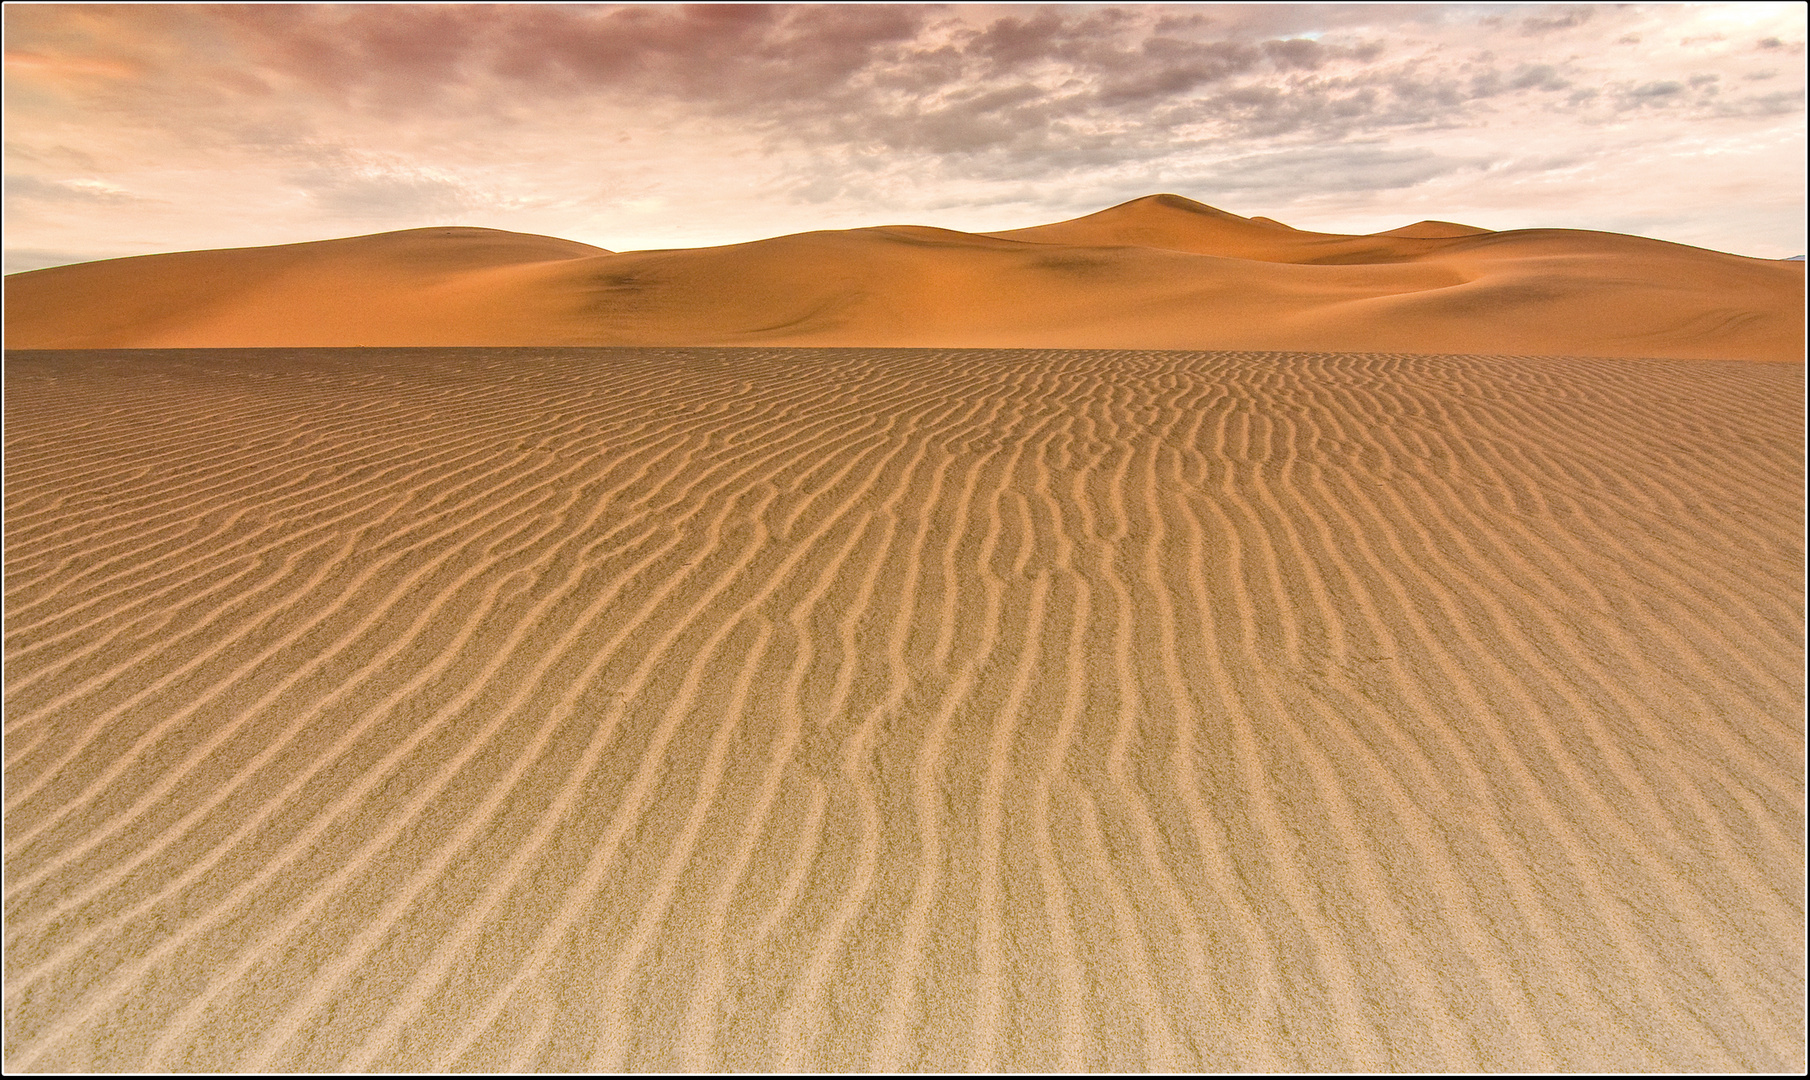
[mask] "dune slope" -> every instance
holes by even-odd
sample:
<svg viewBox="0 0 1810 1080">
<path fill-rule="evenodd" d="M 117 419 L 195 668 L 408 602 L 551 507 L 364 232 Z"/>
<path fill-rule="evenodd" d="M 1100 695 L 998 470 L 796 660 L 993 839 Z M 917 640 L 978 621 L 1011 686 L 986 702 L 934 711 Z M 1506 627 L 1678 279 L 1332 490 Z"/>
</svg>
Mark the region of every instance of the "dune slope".
<svg viewBox="0 0 1810 1080">
<path fill-rule="evenodd" d="M 1804 1067 L 1802 366 L 1469 355 L 652 349 L 10 353 L 7 362 L 4 1066 L 13 1071 L 1195 1071 L 1800 1073 Z"/>
<path fill-rule="evenodd" d="M 35 271 L 6 278 L 6 343 L 9 348 L 571 345 L 802 345 L 878 347 L 1016 347 L 1474 352 L 1763 360 L 1802 359 L 1804 267 L 1627 236 L 1571 230 L 1490 231 L 1444 222 L 1424 222 L 1368 237 L 1311 233 L 1162 194 L 1057 224 L 988 234 L 899 226 L 799 234 L 728 247 L 615 253 L 550 238 L 472 229 L 425 229 L 301 245 L 159 255 Z"/>
</svg>

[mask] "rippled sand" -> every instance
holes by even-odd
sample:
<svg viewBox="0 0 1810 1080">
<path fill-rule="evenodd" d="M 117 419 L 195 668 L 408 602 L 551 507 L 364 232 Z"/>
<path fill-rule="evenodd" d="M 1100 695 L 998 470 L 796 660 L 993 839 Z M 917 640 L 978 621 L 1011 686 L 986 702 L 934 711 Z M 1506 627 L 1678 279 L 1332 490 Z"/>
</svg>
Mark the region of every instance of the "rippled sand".
<svg viewBox="0 0 1810 1080">
<path fill-rule="evenodd" d="M 1742 363 L 1300 353 L 741 349 L 13 352 L 6 357 L 6 1065 L 10 1070 L 1085 1069 L 1796 1071 L 1804 1067 L 1803 367 Z"/>
</svg>

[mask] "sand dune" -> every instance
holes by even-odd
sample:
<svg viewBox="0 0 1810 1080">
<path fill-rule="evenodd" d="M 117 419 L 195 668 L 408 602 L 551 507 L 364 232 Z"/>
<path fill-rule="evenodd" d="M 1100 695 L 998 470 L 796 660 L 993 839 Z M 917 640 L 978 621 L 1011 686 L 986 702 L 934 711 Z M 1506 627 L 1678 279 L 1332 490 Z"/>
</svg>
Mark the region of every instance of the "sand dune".
<svg viewBox="0 0 1810 1080">
<path fill-rule="evenodd" d="M 7 356 L 5 1065 L 11 1070 L 1031 1069 L 1800 1071 L 1804 1065 L 1802 370 L 1798 365 L 1411 355 L 709 349 L 366 351 L 11 353 Z M 943 233 L 885 230 L 773 240 L 737 255 L 895 246 L 900 267 L 925 265 Z M 553 281 L 600 256 L 551 259 L 453 274 Z M 1457 260 L 1566 237 L 1434 237 Z M 1022 244 L 954 236 L 960 256 L 1024 260 Z M 344 243 L 388 279 L 394 237 Z M 722 255 L 633 255 L 649 268 Z"/>
<path fill-rule="evenodd" d="M 300 245 L 149 256 L 35 271 L 6 278 L 6 344 L 11 348 L 575 345 L 753 345 L 1318 350 L 1802 360 L 1804 345 L 1804 267 L 1609 233 L 1554 229 L 1497 232 L 1432 220 L 1365 237 L 1312 233 L 1263 218 L 1244 218 L 1172 195 L 1159 194 L 1065 223 L 987 234 L 903 226 L 806 233 L 727 247 L 614 253 L 557 239 L 462 228 L 424 229 Z"/>
</svg>

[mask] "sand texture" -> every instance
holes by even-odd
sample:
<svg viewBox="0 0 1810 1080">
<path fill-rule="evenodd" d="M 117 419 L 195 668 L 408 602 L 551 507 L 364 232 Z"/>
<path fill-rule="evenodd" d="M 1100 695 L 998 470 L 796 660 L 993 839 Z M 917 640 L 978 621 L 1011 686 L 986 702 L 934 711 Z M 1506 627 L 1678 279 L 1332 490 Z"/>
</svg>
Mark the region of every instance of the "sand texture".
<svg viewBox="0 0 1810 1080">
<path fill-rule="evenodd" d="M 358 346 L 773 346 L 1269 350 L 1524 354 L 1802 361 L 1804 349 L 1804 264 L 1744 257 L 1629 235 L 1566 229 L 1490 230 L 1432 220 L 1362 237 L 1299 231 L 1265 218 L 1243 218 L 1175 195 L 1158 195 L 1053 225 L 986 234 L 907 226 L 812 232 L 716 248 L 617 253 L 561 239 L 470 228 L 432 228 L 276 247 L 175 253 L 45 269 L 6 277 L 5 339 L 9 349 Z"/>
<path fill-rule="evenodd" d="M 7 357 L 5 1060 L 9 1070 L 1071 1069 L 1797 1071 L 1804 1067 L 1802 366 L 1777 364 L 1425 355 L 645 348 L 13 353 Z"/>
</svg>

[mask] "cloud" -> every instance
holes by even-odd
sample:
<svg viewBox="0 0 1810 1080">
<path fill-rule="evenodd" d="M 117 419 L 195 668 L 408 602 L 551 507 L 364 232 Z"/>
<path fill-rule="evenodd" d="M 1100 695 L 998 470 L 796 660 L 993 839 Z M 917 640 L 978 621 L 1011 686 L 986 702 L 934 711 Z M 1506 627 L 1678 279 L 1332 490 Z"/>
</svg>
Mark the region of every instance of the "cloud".
<svg viewBox="0 0 1810 1080">
<path fill-rule="evenodd" d="M 226 5 L 166 11 L 159 25 L 168 37 L 210 54 L 236 51 L 249 61 L 239 65 L 178 65 L 181 51 L 91 29 L 134 17 L 116 12 L 89 16 L 90 36 L 146 71 L 139 118 L 152 126 L 182 115 L 190 140 L 243 144 L 259 137 L 306 157 L 322 141 L 306 109 L 251 119 L 228 110 L 196 116 L 227 84 L 314 96 L 323 111 L 399 124 L 501 126 L 522 121 L 524 110 L 608 119 L 637 109 L 683 115 L 696 132 L 731 129 L 760 138 L 773 154 L 802 150 L 860 161 L 874 152 L 942 157 L 1005 158 L 1021 167 L 1069 168 L 1110 152 L 1138 160 L 1213 139 L 1300 136 L 1359 141 L 1396 130 L 1468 124 L 1482 105 L 1573 88 L 1581 79 L 1556 60 L 1531 55 L 1505 68 L 1459 62 L 1437 49 L 1411 51 L 1376 36 L 1394 25 L 1436 33 L 1470 18 L 1469 9 L 1408 5 L 1025 8 L 835 5 Z M 456 192 L 427 180 L 359 180 L 323 190 L 316 200 L 328 210 L 454 206 Z M 1515 21 L 1517 33 L 1551 40 L 1618 17 L 1591 6 L 1554 5 Z M 1616 98 L 1623 108 L 1665 99 L 1676 77 L 1638 82 Z M 1588 94 L 1559 100 L 1560 107 L 1589 107 Z M 164 99 L 186 91 L 192 108 Z M 55 49 L 27 33 L 38 54 Z"/>
<path fill-rule="evenodd" d="M 906 220 L 920 208 L 1040 206 L 1055 214 L 1103 197 L 1165 190 L 1257 200 L 1240 211 L 1285 217 L 1294 202 L 1345 198 L 1367 182 L 1386 192 L 1460 192 L 1472 168 L 1525 160 L 1528 144 L 1581 163 L 1547 172 L 1515 171 L 1516 184 L 1580 185 L 1608 155 L 1609 132 L 1659 147 L 1777 144 L 1781 161 L 1801 149 L 1802 74 L 1780 58 L 1803 47 L 1802 10 L 1679 5 L 1288 4 L 1284 5 L 413 5 L 16 5 L 7 7 L 9 169 L 42 185 L 13 195 L 33 210 L 25 245 L 75 251 L 75 215 L 44 208 L 88 206 L 91 228 L 142 238 L 124 223 L 151 221 L 136 205 L 70 185 L 88 179 L 178 208 L 207 185 L 209 213 L 171 211 L 156 220 L 188 245 L 230 225 L 235 242 L 310 236 L 348 222 L 398 228 L 450 220 L 568 234 L 610 247 L 723 241 L 836 222 Z M 1734 180 L 1706 154 L 1678 170 L 1696 177 L 1697 204 Z M 1802 203 L 1782 172 L 1777 200 Z M 664 214 L 632 212 L 657 197 Z"/>
<path fill-rule="evenodd" d="M 1804 94 L 1802 90 L 1781 90 L 1739 98 L 1731 97 L 1718 97 L 1711 106 L 1712 114 L 1719 117 L 1748 117 L 1757 118 L 1790 116 L 1804 112 Z"/>
<path fill-rule="evenodd" d="M 102 180 L 82 179 L 54 181 L 30 175 L 7 175 L 4 180 L 4 192 L 9 203 L 15 200 L 27 200 L 44 203 L 70 205 L 116 205 L 138 203 L 148 201 Z"/>
<path fill-rule="evenodd" d="M 1520 65 L 1509 77 L 1508 88 L 1517 90 L 1526 89 L 1557 90 L 1569 88 L 1572 84 L 1559 76 L 1556 68 L 1550 64 Z"/>
<path fill-rule="evenodd" d="M 1805 52 L 1805 40 L 1786 41 L 1776 36 L 1770 36 L 1757 41 L 1757 48 L 1768 51 L 1783 51 L 1793 54 Z"/>
<path fill-rule="evenodd" d="M 1287 198 L 1311 192 L 1391 191 L 1409 188 L 1454 172 L 1481 168 L 1483 163 L 1422 149 L 1394 150 L 1382 146 L 1358 145 L 1327 148 L 1298 148 L 1245 156 L 1214 163 L 1196 182 L 1202 190 L 1228 193 L 1261 192 Z"/>
<path fill-rule="evenodd" d="M 1670 97 L 1683 93 L 1685 88 L 1681 82 L 1667 80 L 1651 82 L 1626 89 L 1625 94 L 1628 98 L 1642 100 Z"/>
<path fill-rule="evenodd" d="M 1361 128 L 1363 90 L 1343 95 L 1290 81 L 1344 62 L 1369 63 L 1384 53 L 1376 41 L 1329 42 L 1302 36 L 1267 36 L 1275 21 L 1239 8 L 1233 18 L 1164 8 L 1042 9 L 981 16 L 924 5 L 530 7 L 517 11 L 486 6 L 272 5 L 222 8 L 218 19 L 271 82 L 289 81 L 344 108 L 395 116 L 497 116 L 522 100 L 574 108 L 677 104 L 785 145 L 850 147 L 877 142 L 888 150 L 941 155 L 1011 151 L 1022 159 L 1109 131 L 1126 150 L 1169 145 L 1172 120 L 1198 117 L 1201 97 L 1228 89 L 1306 96 L 1283 126 L 1300 127 L 1312 113 L 1338 118 L 1344 128 Z M 1274 111 L 1255 121 L 1257 130 L 1277 130 Z M 1339 10 L 1331 22 L 1349 21 L 1362 12 Z M 1281 21 L 1305 26 L 1302 11 Z M 1400 119 L 1379 115 L 1383 128 Z"/>
<path fill-rule="evenodd" d="M 378 221 L 400 218 L 428 220 L 451 217 L 472 206 L 475 201 L 462 185 L 445 179 L 429 176 L 378 172 L 366 173 L 322 169 L 296 175 L 292 180 L 319 208 L 332 217 L 357 220 Z"/>
<path fill-rule="evenodd" d="M 1579 5 L 1573 5 L 1554 9 L 1547 14 L 1527 17 L 1520 21 L 1520 33 L 1525 36 L 1541 36 L 1580 27 L 1591 20 L 1597 14 L 1593 8 Z"/>
</svg>

